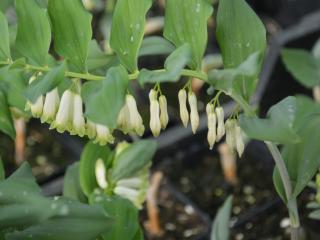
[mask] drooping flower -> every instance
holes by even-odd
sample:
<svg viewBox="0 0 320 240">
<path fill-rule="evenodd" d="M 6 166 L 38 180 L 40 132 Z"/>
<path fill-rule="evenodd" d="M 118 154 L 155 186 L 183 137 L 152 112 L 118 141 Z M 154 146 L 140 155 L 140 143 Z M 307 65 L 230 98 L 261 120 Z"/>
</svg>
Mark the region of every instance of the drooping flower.
<svg viewBox="0 0 320 240">
<path fill-rule="evenodd" d="M 33 102 L 27 101 L 25 108 L 25 110 L 30 110 L 33 117 L 38 118 L 40 118 L 42 114 L 43 111 L 44 99 L 43 95 L 41 95 L 35 100 L 37 101 Z M 42 73 L 40 71 L 39 73 L 32 75 L 29 79 L 29 84 L 30 84 L 37 79 L 37 77 L 42 75 Z"/>
<path fill-rule="evenodd" d="M 84 136 L 86 130 L 85 126 L 86 128 L 85 120 L 83 114 L 83 104 L 81 96 L 79 94 L 75 94 L 74 97 L 73 119 L 72 122 L 73 126 L 72 127 L 71 134 L 78 135 L 82 137 Z"/>
<path fill-rule="evenodd" d="M 160 110 L 159 103 L 157 99 L 157 94 L 155 90 L 151 90 L 149 94 L 150 106 L 150 128 L 152 132 L 155 137 L 159 136 L 161 129 L 161 125 L 160 118 L 159 113 L 160 115 Z"/>
<path fill-rule="evenodd" d="M 105 165 L 102 159 L 100 158 L 96 161 L 95 168 L 95 174 L 98 185 L 100 188 L 105 189 L 108 187 L 107 177 L 106 174 L 106 170 Z"/>
<path fill-rule="evenodd" d="M 52 122 L 51 127 L 52 128 L 56 128 L 58 132 L 62 133 L 66 130 L 72 131 L 73 122 L 74 104 L 74 98 L 75 94 L 70 90 L 68 88 L 63 94 L 60 103 L 58 111 L 56 115 L 55 121 Z"/>
<path fill-rule="evenodd" d="M 209 103 L 208 105 L 207 103 L 206 110 L 207 114 L 208 128 L 207 138 L 210 148 L 210 150 L 212 150 L 215 142 L 216 140 L 216 113 L 215 115 L 213 104 Z"/>
<path fill-rule="evenodd" d="M 126 134 L 130 131 L 129 122 L 130 117 L 128 107 L 126 103 L 126 101 L 124 105 L 122 108 L 119 113 L 117 120 L 117 126 L 122 132 Z"/>
<path fill-rule="evenodd" d="M 239 157 L 241 157 L 244 151 L 245 146 L 244 145 L 242 134 L 242 131 L 239 125 L 236 125 L 235 129 L 236 141 L 236 147 Z"/>
<path fill-rule="evenodd" d="M 216 141 L 219 142 L 225 134 L 225 130 L 224 115 L 224 111 L 222 107 L 218 107 L 214 110 L 216 111 L 217 123 L 218 124 L 217 129 L 217 134 Z"/>
<path fill-rule="evenodd" d="M 188 100 L 190 108 L 190 118 L 192 130 L 195 135 L 197 128 L 198 130 L 199 124 L 199 115 L 197 105 L 197 99 L 194 93 L 193 92 L 189 92 L 188 96 Z"/>
<path fill-rule="evenodd" d="M 236 120 L 232 119 L 228 119 L 225 124 L 226 138 L 226 142 L 232 152 L 233 151 L 236 149 Z"/>
<path fill-rule="evenodd" d="M 47 93 L 45 98 L 43 110 L 41 118 L 41 122 L 51 123 L 55 119 L 57 112 L 59 108 L 60 99 L 58 91 L 58 89 L 56 88 L 51 91 Z"/>
<path fill-rule="evenodd" d="M 186 127 L 187 127 L 189 120 L 189 114 L 188 112 L 186 103 L 187 99 L 187 95 L 185 90 L 183 89 L 181 89 L 178 94 L 179 103 L 180 113 L 180 117 L 185 128 Z"/>
<path fill-rule="evenodd" d="M 114 138 L 110 132 L 109 128 L 106 126 L 100 124 L 96 124 L 96 130 L 97 134 L 94 142 L 97 143 L 98 143 L 102 146 L 107 144 L 108 143 L 114 144 Z"/>
<path fill-rule="evenodd" d="M 126 103 L 129 114 L 129 128 L 134 131 L 140 136 L 142 136 L 144 132 L 144 127 L 143 122 L 138 110 L 136 102 L 133 96 L 128 94 L 126 96 Z"/>
<path fill-rule="evenodd" d="M 43 110 L 44 97 L 42 95 L 37 98 L 37 100 L 33 103 L 29 102 L 28 100 L 26 109 L 30 109 L 32 116 L 36 118 L 40 118 L 42 114 Z"/>
<path fill-rule="evenodd" d="M 167 101 L 165 96 L 163 95 L 162 94 L 159 98 L 160 112 L 160 119 L 161 127 L 163 130 L 167 127 L 169 120 L 169 118 L 167 108 Z"/>
</svg>

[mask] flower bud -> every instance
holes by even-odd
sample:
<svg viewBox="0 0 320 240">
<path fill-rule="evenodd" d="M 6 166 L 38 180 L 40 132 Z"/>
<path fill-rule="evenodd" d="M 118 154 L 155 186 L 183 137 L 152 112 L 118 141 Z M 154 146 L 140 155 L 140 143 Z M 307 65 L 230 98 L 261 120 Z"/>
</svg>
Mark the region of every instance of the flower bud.
<svg viewBox="0 0 320 240">
<path fill-rule="evenodd" d="M 240 127 L 241 126 L 236 125 L 235 129 L 236 141 L 236 147 L 239 157 L 241 157 L 244 151 L 244 146 L 245 148 L 242 136 L 242 131 Z"/>
<path fill-rule="evenodd" d="M 316 102 L 320 102 L 320 86 L 315 86 L 313 89 L 313 96 Z"/>
<path fill-rule="evenodd" d="M 96 132 L 96 124 L 91 121 L 88 119 L 87 118 L 86 129 L 86 135 L 88 135 L 88 138 L 91 139 L 95 138 L 97 133 Z"/>
<path fill-rule="evenodd" d="M 57 128 L 57 131 L 61 133 L 65 131 L 66 130 L 70 130 L 72 129 L 73 121 L 73 117 L 74 99 L 74 95 L 75 95 L 71 90 L 67 90 L 63 93 L 55 121 L 54 120 L 50 128 Z"/>
<path fill-rule="evenodd" d="M 137 190 L 125 187 L 120 186 L 116 186 L 114 190 L 114 193 L 124 198 L 128 199 L 133 202 L 135 202 L 139 195 L 139 192 Z"/>
<path fill-rule="evenodd" d="M 102 159 L 100 158 L 96 161 L 95 166 L 95 174 L 98 185 L 100 188 L 105 189 L 108 187 L 108 184 L 106 176 L 106 170 L 105 165 Z"/>
<path fill-rule="evenodd" d="M 117 182 L 117 186 L 120 186 L 130 188 L 139 189 L 142 184 L 143 186 L 143 180 L 141 178 L 137 177 L 133 177 L 133 178 L 124 179 L 120 180 Z"/>
<path fill-rule="evenodd" d="M 59 107 L 60 99 L 58 91 L 58 89 L 56 88 L 51 91 L 47 93 L 45 98 L 43 110 L 41 118 L 41 122 L 43 123 L 44 122 L 50 123 L 54 120 Z"/>
<path fill-rule="evenodd" d="M 157 100 L 151 100 L 150 105 L 150 128 L 152 132 L 155 137 L 159 136 L 161 130 L 161 126 L 159 114 L 160 110 L 159 104 Z"/>
<path fill-rule="evenodd" d="M 225 124 L 226 138 L 226 142 L 232 152 L 233 151 L 236 149 L 237 146 L 236 143 L 237 136 L 236 138 L 236 120 L 232 119 L 228 119 Z"/>
<path fill-rule="evenodd" d="M 216 140 L 216 116 L 214 112 L 209 112 L 208 117 L 208 131 L 207 138 L 210 148 L 210 150 L 212 150 L 215 142 Z"/>
<path fill-rule="evenodd" d="M 194 93 L 192 92 L 190 92 L 188 96 L 188 100 L 190 108 L 190 118 L 192 130 L 195 135 L 197 129 L 199 125 L 199 117 L 197 105 L 197 99 Z"/>
<path fill-rule="evenodd" d="M 136 102 L 133 96 L 128 94 L 126 97 L 126 103 L 129 113 L 129 120 L 130 130 L 134 130 L 138 135 L 142 136 L 144 131 L 144 128 L 142 119 L 138 111 L 137 107 Z"/>
<path fill-rule="evenodd" d="M 160 117 L 161 127 L 163 130 L 167 127 L 169 120 L 169 118 L 167 108 L 167 101 L 165 96 L 163 95 L 162 94 L 159 98 L 160 112 Z"/>
<path fill-rule="evenodd" d="M 100 124 L 96 124 L 96 129 L 97 133 L 96 138 L 94 142 L 97 143 L 98 143 L 102 146 L 107 144 L 108 143 L 114 143 L 114 138 L 110 132 L 109 128 L 106 126 Z"/>
<path fill-rule="evenodd" d="M 186 104 L 187 96 L 186 91 L 183 89 L 181 89 L 178 94 L 179 103 L 180 113 L 180 117 L 185 128 L 186 127 L 187 127 L 189 120 L 189 115 Z"/>
<path fill-rule="evenodd" d="M 225 134 L 224 116 L 224 112 L 222 107 L 218 107 L 214 110 L 216 111 L 217 121 L 218 126 L 217 127 L 217 136 L 216 140 L 218 143 Z"/>
<path fill-rule="evenodd" d="M 85 133 L 85 120 L 83 116 L 83 104 L 81 96 L 79 94 L 75 94 L 74 99 L 74 106 L 73 121 L 73 125 L 72 129 L 71 134 L 80 135 L 78 136 L 83 137 Z"/>
</svg>

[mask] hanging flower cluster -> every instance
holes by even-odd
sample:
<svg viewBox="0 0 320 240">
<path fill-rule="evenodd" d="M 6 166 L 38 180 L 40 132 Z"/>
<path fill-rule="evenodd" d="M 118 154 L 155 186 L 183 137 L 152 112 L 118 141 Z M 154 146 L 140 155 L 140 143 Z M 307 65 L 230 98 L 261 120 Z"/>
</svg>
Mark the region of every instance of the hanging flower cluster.
<svg viewBox="0 0 320 240">
<path fill-rule="evenodd" d="M 161 129 L 163 130 L 167 127 L 169 120 L 167 109 L 167 102 L 166 98 L 163 94 L 158 99 L 158 93 L 156 90 L 152 89 L 149 94 L 150 108 L 150 128 L 152 132 L 155 137 L 159 136 Z"/>
<path fill-rule="evenodd" d="M 241 158 L 244 150 L 244 144 L 242 136 L 242 132 L 240 127 L 235 119 L 230 119 L 224 122 L 224 112 L 222 107 L 216 107 L 211 102 L 207 104 L 206 108 L 208 127 L 207 139 L 209 144 L 210 149 L 213 149 L 214 144 L 222 139 L 225 134 L 226 136 L 226 141 L 232 151 L 234 152 L 236 151 Z M 187 98 L 187 93 L 185 89 L 181 89 L 178 94 L 179 103 L 180 109 L 180 116 L 184 127 L 188 126 L 189 119 L 190 119 L 192 131 L 195 133 L 199 125 L 199 116 L 197 106 L 197 100 L 195 94 L 190 90 Z M 187 99 L 189 104 L 190 110 L 190 116 L 187 106 Z"/>
<path fill-rule="evenodd" d="M 55 129 L 61 133 L 67 131 L 72 135 L 77 135 L 81 137 L 87 135 L 88 137 L 101 145 L 114 142 L 114 138 L 110 132 L 109 127 L 90 121 L 89 119 L 85 119 L 83 112 L 83 102 L 80 93 L 80 83 L 76 81 L 73 87 L 64 91 L 60 99 L 57 87 L 43 96 L 42 94 L 34 103 L 28 102 L 27 103 L 26 109 L 31 111 L 32 115 L 36 118 L 40 118 L 42 123 L 46 123 L 50 124 L 50 129 Z M 35 80 L 39 74 L 30 77 L 29 83 Z"/>
<path fill-rule="evenodd" d="M 86 135 L 100 145 L 104 145 L 108 143 L 114 143 L 114 138 L 111 131 L 108 127 L 91 121 L 85 118 L 83 112 L 83 102 L 80 94 L 81 86 L 78 80 L 75 80 L 73 87 L 64 91 L 60 100 L 58 89 L 56 88 L 49 92 L 45 96 L 41 96 L 33 103 L 27 101 L 27 109 L 29 109 L 34 117 L 40 118 L 42 122 L 50 124 L 50 129 L 55 129 L 59 132 L 69 131 L 71 135 L 78 135 L 82 137 Z M 215 107 L 215 104 L 209 102 L 206 107 L 208 127 L 207 139 L 211 150 L 216 142 L 219 142 L 226 133 L 226 141 L 232 151 L 237 152 L 240 157 L 244 150 L 244 146 L 241 129 L 235 119 L 230 119 L 224 122 L 224 112 L 222 107 Z M 136 134 L 140 136 L 144 134 L 145 128 L 142 118 L 139 112 L 135 98 L 131 94 L 126 94 L 124 106 L 120 110 L 117 120 L 117 128 L 126 134 Z M 160 86 L 157 85 L 158 89 L 154 88 L 149 92 L 150 110 L 150 120 L 149 125 L 152 133 L 155 137 L 159 136 L 161 131 L 167 127 L 169 120 L 166 97 L 161 93 Z M 178 93 L 178 97 L 180 112 L 180 117 L 184 126 L 187 127 L 190 120 L 192 130 L 195 134 L 199 126 L 199 116 L 196 96 L 190 89 L 188 92 L 183 88 Z M 38 73 L 30 78 L 29 83 L 31 83 L 42 73 Z"/>
</svg>

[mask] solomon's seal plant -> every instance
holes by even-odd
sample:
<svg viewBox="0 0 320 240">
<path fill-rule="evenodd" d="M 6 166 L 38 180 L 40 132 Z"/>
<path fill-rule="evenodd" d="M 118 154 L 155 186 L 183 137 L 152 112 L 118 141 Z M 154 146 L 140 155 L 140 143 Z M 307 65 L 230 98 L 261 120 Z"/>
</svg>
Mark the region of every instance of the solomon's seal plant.
<svg viewBox="0 0 320 240">
<path fill-rule="evenodd" d="M 130 89 L 131 82 L 136 81 L 142 86 L 149 84 L 152 88 L 149 93 L 150 113 L 149 127 L 155 137 L 168 126 L 167 100 L 160 87 L 163 82 L 175 83 L 183 76 L 186 83 L 177 95 L 182 123 L 186 128 L 190 120 L 193 133 L 198 130 L 199 120 L 197 98 L 191 87 L 191 78 L 197 78 L 216 90 L 206 108 L 208 123 L 208 140 L 210 149 L 226 135 L 226 140 L 232 152 L 241 156 L 244 150 L 243 134 L 265 142 L 275 161 L 274 181 L 277 191 L 287 206 L 291 222 L 292 239 L 298 239 L 298 230 L 300 223 L 296 199 L 320 166 L 318 147 L 313 145 L 320 141 L 319 120 L 319 106 L 296 97 L 288 97 L 271 108 L 265 118 L 257 118 L 255 107 L 250 104 L 256 89 L 266 47 L 266 30 L 259 18 L 244 0 L 220 0 L 216 12 L 216 37 L 222 56 L 224 69 L 217 69 L 206 73 L 200 70 L 208 39 L 207 23 L 213 12 L 213 7 L 208 0 L 166 0 L 163 36 L 147 50 L 142 48 L 147 11 L 152 7 L 152 0 L 117 0 L 114 10 L 110 34 L 110 53 L 101 50 L 92 35 L 92 16 L 84 7 L 80 0 L 16 0 L 17 28 L 16 36 L 10 34 L 6 17 L 0 12 L 0 112 L 0 129 L 14 139 L 13 116 L 31 116 L 49 124 L 51 129 L 89 138 L 93 141 L 84 150 L 79 166 L 80 184 L 87 203 L 102 206 L 107 213 L 118 218 L 119 224 L 131 220 L 135 227 L 119 230 L 122 226 L 113 226 L 110 231 L 77 239 L 143 239 L 136 217 L 136 210 L 131 215 L 131 203 L 140 208 L 146 192 L 148 164 L 155 150 L 154 142 L 137 142 L 130 146 L 122 144 L 113 151 L 103 145 L 115 143 L 115 131 L 143 136 L 146 124 L 139 113 L 139 108 Z M 159 54 L 159 45 L 164 49 L 160 54 L 169 54 L 162 69 L 139 69 L 138 59 L 142 54 L 154 55 Z M 235 101 L 234 112 L 225 120 L 224 111 L 219 102 L 219 98 L 223 93 Z M 19 81 L 19 99 L 13 97 L 12 85 Z M 38 223 L 55 215 L 40 216 Z M 25 228 L 21 234 L 27 234 L 36 230 Z M 281 153 L 277 145 L 283 145 Z M 127 215 L 134 217 L 127 219 Z"/>
</svg>

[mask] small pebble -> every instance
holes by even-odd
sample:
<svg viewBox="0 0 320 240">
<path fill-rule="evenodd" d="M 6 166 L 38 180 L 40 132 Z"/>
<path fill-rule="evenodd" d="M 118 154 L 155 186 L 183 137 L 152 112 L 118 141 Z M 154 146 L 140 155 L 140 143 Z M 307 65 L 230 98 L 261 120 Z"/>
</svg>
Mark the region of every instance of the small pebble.
<svg viewBox="0 0 320 240">
<path fill-rule="evenodd" d="M 244 239 L 244 235 L 242 233 L 238 233 L 235 237 L 236 240 L 240 240 Z"/>
<path fill-rule="evenodd" d="M 190 215 L 194 214 L 194 208 L 190 205 L 186 205 L 185 208 L 185 212 L 189 215 Z"/>
<path fill-rule="evenodd" d="M 173 223 L 167 223 L 166 222 L 165 229 L 169 231 L 173 231 L 177 228 L 176 227 Z"/>
<path fill-rule="evenodd" d="M 290 219 L 289 218 L 285 218 L 281 220 L 280 225 L 281 228 L 286 228 L 290 226 Z"/>
<path fill-rule="evenodd" d="M 241 207 L 237 206 L 236 205 L 233 209 L 233 213 L 237 215 L 241 212 Z"/>
</svg>

